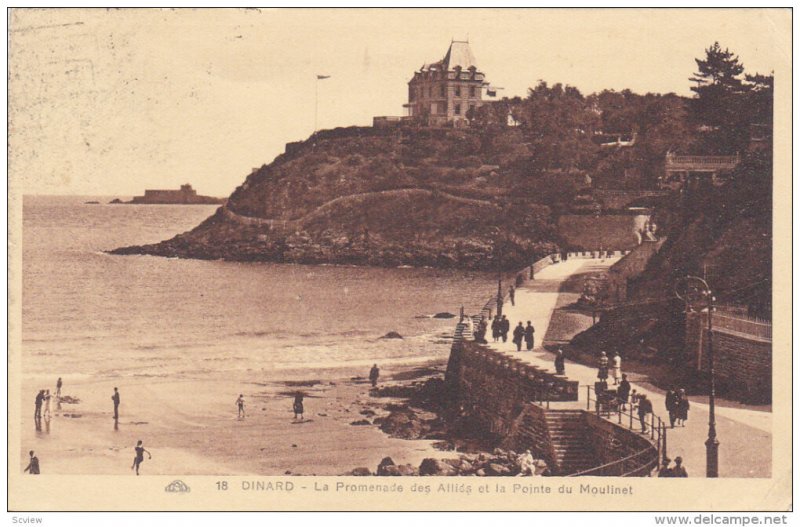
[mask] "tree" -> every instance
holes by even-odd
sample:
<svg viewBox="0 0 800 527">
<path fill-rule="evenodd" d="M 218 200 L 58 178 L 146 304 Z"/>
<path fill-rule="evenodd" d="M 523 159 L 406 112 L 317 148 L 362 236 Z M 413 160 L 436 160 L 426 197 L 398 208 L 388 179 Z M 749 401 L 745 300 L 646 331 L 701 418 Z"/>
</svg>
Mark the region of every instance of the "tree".
<svg viewBox="0 0 800 527">
<path fill-rule="evenodd" d="M 697 85 L 690 88 L 696 93 L 693 106 L 695 117 L 700 124 L 710 128 L 711 132 L 708 148 L 721 153 L 732 153 L 744 148 L 748 140 L 748 119 L 747 112 L 743 112 L 743 99 L 746 89 L 742 77 L 744 67 L 735 54 L 727 49 L 722 49 L 720 43 L 716 42 L 705 50 L 706 54 L 705 59 L 695 59 L 699 70 L 689 79 Z"/>
</svg>

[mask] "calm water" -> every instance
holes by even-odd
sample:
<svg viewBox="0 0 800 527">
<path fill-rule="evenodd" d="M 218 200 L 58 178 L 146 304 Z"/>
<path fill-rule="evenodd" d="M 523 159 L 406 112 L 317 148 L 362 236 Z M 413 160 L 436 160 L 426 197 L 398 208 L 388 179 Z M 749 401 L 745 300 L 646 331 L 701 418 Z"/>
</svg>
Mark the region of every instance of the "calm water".
<svg viewBox="0 0 800 527">
<path fill-rule="evenodd" d="M 491 275 L 423 269 L 388 269 L 185 260 L 140 256 L 112 256 L 102 252 L 119 246 L 156 242 L 190 229 L 214 212 L 215 206 L 120 206 L 83 204 L 91 198 L 106 203 L 108 198 L 28 196 L 23 203 L 23 369 L 25 376 L 100 377 L 138 376 L 169 377 L 200 377 L 264 372 L 266 378 L 292 370 L 310 371 L 343 366 L 357 367 L 447 357 L 449 345 L 441 336 L 452 332 L 454 321 L 418 317 L 442 311 L 457 313 L 462 304 L 469 310 L 482 304 L 493 291 Z M 391 330 L 401 333 L 405 340 L 377 339 Z"/>
</svg>

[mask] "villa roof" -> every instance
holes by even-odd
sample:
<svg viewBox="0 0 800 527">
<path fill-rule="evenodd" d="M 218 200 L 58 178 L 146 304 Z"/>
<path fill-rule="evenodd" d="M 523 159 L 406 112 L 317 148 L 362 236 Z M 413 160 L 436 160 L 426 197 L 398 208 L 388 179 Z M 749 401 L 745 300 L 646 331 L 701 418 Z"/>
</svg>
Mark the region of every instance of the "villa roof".
<svg viewBox="0 0 800 527">
<path fill-rule="evenodd" d="M 476 67 L 477 69 L 475 58 L 467 41 L 452 41 L 443 62 L 448 70 L 453 70 L 458 66 L 462 69 L 467 69 L 471 67 Z"/>
</svg>

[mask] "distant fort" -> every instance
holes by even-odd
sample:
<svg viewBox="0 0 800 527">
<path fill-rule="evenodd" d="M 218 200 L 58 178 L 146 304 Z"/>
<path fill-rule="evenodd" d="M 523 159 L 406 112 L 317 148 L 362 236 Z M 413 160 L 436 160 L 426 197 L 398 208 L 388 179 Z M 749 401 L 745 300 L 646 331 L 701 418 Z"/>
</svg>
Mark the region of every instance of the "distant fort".
<svg viewBox="0 0 800 527">
<path fill-rule="evenodd" d="M 226 200 L 222 198 L 198 195 L 190 184 L 184 184 L 177 190 L 145 190 L 144 196 L 136 196 L 130 201 L 126 202 L 116 199 L 110 202 L 116 204 L 182 204 L 186 205 L 197 204 L 224 204 Z"/>
</svg>

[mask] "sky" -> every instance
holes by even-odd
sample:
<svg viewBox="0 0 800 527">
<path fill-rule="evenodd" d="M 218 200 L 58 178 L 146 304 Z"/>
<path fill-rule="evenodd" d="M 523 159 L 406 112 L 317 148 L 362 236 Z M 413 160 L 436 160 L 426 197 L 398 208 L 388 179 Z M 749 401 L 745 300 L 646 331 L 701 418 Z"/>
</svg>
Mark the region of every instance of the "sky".
<svg viewBox="0 0 800 527">
<path fill-rule="evenodd" d="M 189 182 L 203 195 L 228 196 L 254 168 L 273 161 L 288 142 L 306 139 L 315 129 L 315 91 L 318 87 L 318 128 L 370 124 L 375 115 L 403 115 L 408 81 L 422 64 L 442 59 L 452 39 L 468 39 L 480 68 L 502 96 L 522 96 L 540 80 L 574 85 L 586 94 L 606 89 L 691 95 L 689 78 L 696 69 L 695 61 L 716 40 L 738 54 L 748 73 L 776 71 L 776 83 L 782 83 L 780 72 L 789 72 L 791 49 L 790 13 L 785 10 L 633 10 L 613 9 L 528 10 L 446 9 L 424 10 L 270 10 L 64 9 L 54 10 L 14 9 L 10 16 L 9 51 L 9 178 L 25 194 L 61 194 L 123 196 L 142 194 L 145 189 L 175 188 Z M 318 82 L 316 74 L 332 76 Z"/>
</svg>

